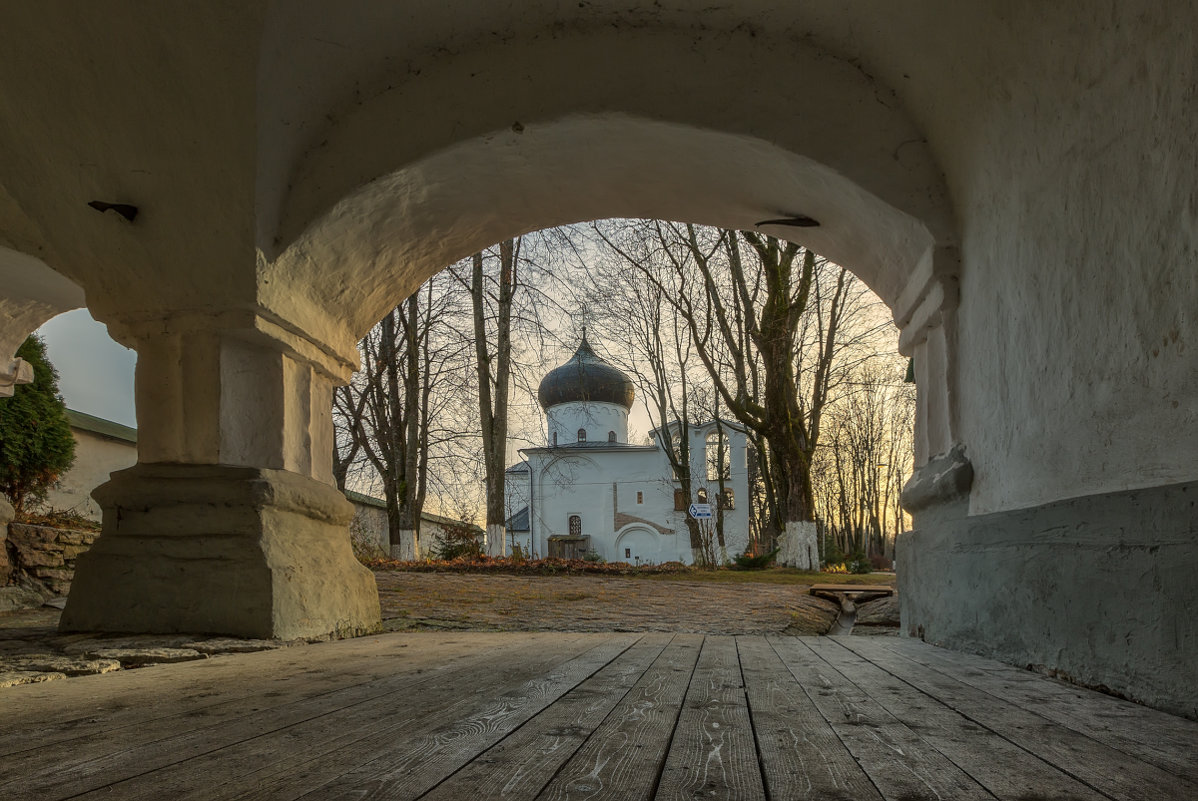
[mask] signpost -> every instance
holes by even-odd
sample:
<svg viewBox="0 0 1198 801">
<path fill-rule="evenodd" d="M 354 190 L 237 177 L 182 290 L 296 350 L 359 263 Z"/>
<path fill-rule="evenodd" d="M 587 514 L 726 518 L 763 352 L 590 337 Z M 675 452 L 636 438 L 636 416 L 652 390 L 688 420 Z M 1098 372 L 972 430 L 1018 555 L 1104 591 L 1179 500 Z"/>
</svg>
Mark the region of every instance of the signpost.
<svg viewBox="0 0 1198 801">
<path fill-rule="evenodd" d="M 712 505 L 705 503 L 692 503 L 689 507 L 689 513 L 692 518 L 697 519 L 711 519 L 713 516 Z"/>
</svg>

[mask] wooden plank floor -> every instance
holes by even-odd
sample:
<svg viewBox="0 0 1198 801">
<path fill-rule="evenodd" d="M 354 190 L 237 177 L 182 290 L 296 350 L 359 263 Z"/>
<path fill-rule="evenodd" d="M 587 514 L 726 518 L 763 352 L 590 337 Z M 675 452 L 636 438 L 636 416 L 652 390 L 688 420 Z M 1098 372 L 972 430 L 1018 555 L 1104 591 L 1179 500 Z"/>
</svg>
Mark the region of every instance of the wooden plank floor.
<svg viewBox="0 0 1198 801">
<path fill-rule="evenodd" d="M 459 633 L 397 634 L 128 671 L 0 690 L 0 799 L 406 799 L 554 799 L 862 799 L 904 801 L 923 799 L 1198 799 L 1198 724 L 992 662 L 896 638 L 852 637 L 817 638 L 648 634 Z"/>
</svg>

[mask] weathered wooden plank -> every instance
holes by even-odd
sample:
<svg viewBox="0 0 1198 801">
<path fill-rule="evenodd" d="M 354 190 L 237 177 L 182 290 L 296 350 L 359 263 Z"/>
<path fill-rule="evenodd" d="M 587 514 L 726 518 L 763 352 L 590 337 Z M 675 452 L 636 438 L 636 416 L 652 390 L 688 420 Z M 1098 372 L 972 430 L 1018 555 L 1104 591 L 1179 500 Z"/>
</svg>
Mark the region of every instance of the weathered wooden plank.
<svg viewBox="0 0 1198 801">
<path fill-rule="evenodd" d="M 491 700 L 471 714 L 453 719 L 418 736 L 397 737 L 369 761 L 312 790 L 309 795 L 322 801 L 338 801 L 342 799 L 415 799 L 615 659 L 644 635 L 610 636 L 593 649 L 526 682 L 519 688 Z"/>
<path fill-rule="evenodd" d="M 881 667 L 971 719 L 983 721 L 985 726 L 1083 782 L 1117 798 L 1198 798 L 1198 785 L 1121 752 L 1072 729 L 1065 727 L 943 673 L 902 657 L 893 650 L 861 639 L 850 645 Z"/>
<path fill-rule="evenodd" d="M 734 637 L 709 636 L 705 640 L 675 731 L 654 799 L 720 798 L 747 801 L 766 798 Z"/>
<path fill-rule="evenodd" d="M 193 728 L 175 725 L 177 733 L 118 750 L 89 750 L 74 760 L 64 758 L 62 769 L 46 771 L 7 785 L 3 791 L 11 797 L 36 799 L 71 796 L 100 788 L 108 788 L 120 784 L 124 797 L 137 797 L 141 792 L 160 797 L 164 793 L 179 795 L 196 786 L 195 775 L 207 781 L 211 775 L 203 766 L 218 760 L 225 775 L 236 775 L 236 768 L 261 767 L 260 744 L 274 742 L 268 735 L 277 734 L 281 737 L 309 732 L 316 741 L 326 740 L 329 727 L 356 731 L 356 718 L 381 713 L 389 720 L 391 709 L 430 684 L 460 689 L 463 673 L 475 680 L 485 680 L 493 668 L 483 652 L 459 668 L 402 670 L 393 678 L 355 685 L 268 709 L 232 718 L 219 724 Z M 587 646 L 581 637 L 569 637 L 556 644 L 544 644 L 548 661 L 567 658 Z M 514 663 L 522 666 L 527 659 L 522 649 L 515 649 Z M 217 754 L 192 765 L 187 760 Z M 175 771 L 159 770 L 184 763 Z M 171 786 L 171 777 L 180 777 L 175 786 Z"/>
<path fill-rule="evenodd" d="M 1036 713 L 1054 722 L 1084 734 L 1121 752 L 1133 756 L 1198 784 L 1198 722 L 1167 714 L 1130 702 L 982 657 L 950 651 L 913 640 L 895 638 L 885 645 L 909 659 L 952 676 L 958 680 Z"/>
<path fill-rule="evenodd" d="M 81 751 L 107 741 L 128 742 L 129 737 L 145 737 L 148 727 L 161 720 L 176 728 L 180 718 L 215 721 L 277 706 L 298 698 L 394 676 L 397 663 L 410 671 L 448 665 L 482 648 L 507 647 L 499 634 L 482 634 L 483 641 L 464 640 L 460 633 L 402 633 L 240 655 L 229 655 L 188 663 L 145 668 L 42 685 L 29 685 L 4 690 L 2 701 L 5 713 L 0 722 L 0 756 L 40 751 L 57 743 L 73 741 L 68 750 Z"/>
<path fill-rule="evenodd" d="M 970 719 L 940 703 L 937 699 L 918 690 L 848 647 L 837 644 L 848 638 L 812 638 L 807 644 L 832 667 L 863 690 L 867 695 L 921 736 L 927 742 L 998 798 L 1013 801 L 1039 796 L 1066 801 L 1102 801 L 1105 796 L 1045 762 L 1035 755 L 985 728 L 985 719 Z"/>
<path fill-rule="evenodd" d="M 558 665 L 592 649 L 605 638 L 566 637 L 561 644 L 545 643 L 511 652 L 488 652 L 466 670 L 452 671 L 404 692 L 335 712 L 236 743 L 133 780 L 102 789 L 80 798 L 105 798 L 104 792 L 115 789 L 134 798 L 159 798 L 166 788 L 174 801 L 264 797 L 298 797 L 333 778 L 369 761 L 373 755 L 399 739 L 416 740 L 450 716 L 469 713 L 484 703 L 470 688 L 485 686 L 496 692 L 511 691 Z"/>
<path fill-rule="evenodd" d="M 703 643 L 702 635 L 678 635 L 607 718 L 537 797 L 537 801 L 572 801 L 576 799 L 624 801 L 644 801 L 651 797 Z"/>
<path fill-rule="evenodd" d="M 743 636 L 737 638 L 742 673 L 768 795 L 771 801 L 806 799 L 836 801 L 840 799 L 881 800 L 881 795 L 764 638 Z"/>
<path fill-rule="evenodd" d="M 958 801 L 994 798 L 990 793 L 867 695 L 857 686 L 832 669 L 799 638 L 769 638 L 769 642 L 825 719 L 886 799 L 952 799 Z"/>
<path fill-rule="evenodd" d="M 420 801 L 460 801 L 464 799 L 514 799 L 522 801 L 535 797 L 635 685 L 671 640 L 673 635 L 650 634 L 608 665 L 500 742 L 476 758 L 425 795 Z"/>
<path fill-rule="evenodd" d="M 843 593 L 880 593 L 886 595 L 892 595 L 895 591 L 894 587 L 887 585 L 865 585 L 843 584 L 813 584 L 808 588 L 808 592 L 812 594 L 820 592 Z"/>
</svg>

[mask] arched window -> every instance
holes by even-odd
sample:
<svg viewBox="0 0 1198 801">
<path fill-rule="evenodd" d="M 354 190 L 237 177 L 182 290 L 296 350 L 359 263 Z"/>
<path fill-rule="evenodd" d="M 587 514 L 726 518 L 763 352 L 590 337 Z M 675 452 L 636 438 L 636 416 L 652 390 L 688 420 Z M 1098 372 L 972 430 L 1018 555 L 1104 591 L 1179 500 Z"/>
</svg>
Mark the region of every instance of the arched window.
<svg viewBox="0 0 1198 801">
<path fill-rule="evenodd" d="M 616 431 L 608 431 L 608 443 L 616 443 Z"/>
<path fill-rule="evenodd" d="M 577 442 L 586 442 L 587 437 L 586 436 L 586 431 L 584 428 L 580 428 L 577 433 Z"/>
<path fill-rule="evenodd" d="M 555 430 L 552 435 L 552 444 L 555 448 L 558 444 L 558 434 Z"/>
<path fill-rule="evenodd" d="M 720 431 L 714 431 L 706 436 L 706 465 L 707 481 L 717 481 L 722 478 L 726 480 L 730 477 L 730 458 L 728 437 Z"/>
<path fill-rule="evenodd" d="M 580 537 L 582 534 L 582 530 L 581 517 L 578 515 L 571 515 L 568 519 L 568 529 L 570 537 Z"/>
<path fill-rule="evenodd" d="M 696 493 L 696 497 L 697 503 L 704 504 L 708 503 L 708 493 L 706 488 L 699 488 Z"/>
</svg>

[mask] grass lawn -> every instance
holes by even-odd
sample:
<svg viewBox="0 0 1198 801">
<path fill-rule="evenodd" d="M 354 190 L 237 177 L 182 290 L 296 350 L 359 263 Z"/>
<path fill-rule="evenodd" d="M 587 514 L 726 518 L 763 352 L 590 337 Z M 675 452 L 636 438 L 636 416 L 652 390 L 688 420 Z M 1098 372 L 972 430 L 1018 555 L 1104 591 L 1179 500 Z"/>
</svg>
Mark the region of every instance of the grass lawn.
<svg viewBox="0 0 1198 801">
<path fill-rule="evenodd" d="M 755 583 L 809 585 L 818 584 L 878 585 L 894 586 L 896 578 L 894 573 L 849 574 L 802 571 L 791 568 L 772 567 L 760 570 L 737 570 L 731 569 L 709 570 L 697 570 L 675 573 L 632 573 L 629 577 L 643 580 L 730 583 Z"/>
</svg>

